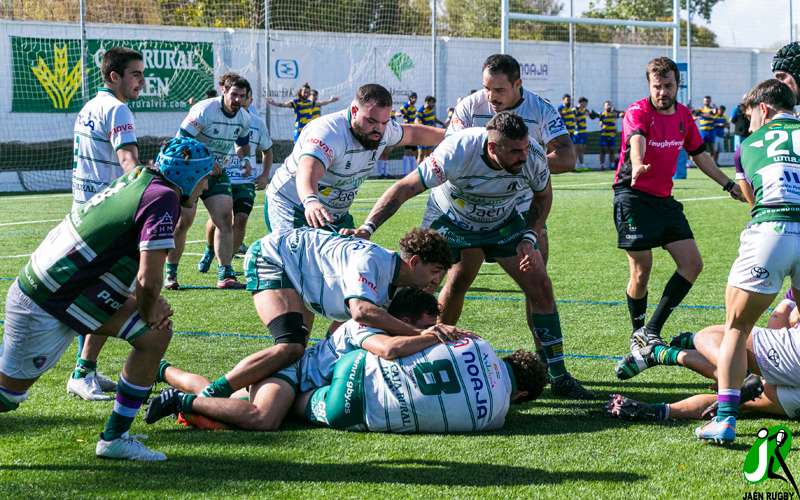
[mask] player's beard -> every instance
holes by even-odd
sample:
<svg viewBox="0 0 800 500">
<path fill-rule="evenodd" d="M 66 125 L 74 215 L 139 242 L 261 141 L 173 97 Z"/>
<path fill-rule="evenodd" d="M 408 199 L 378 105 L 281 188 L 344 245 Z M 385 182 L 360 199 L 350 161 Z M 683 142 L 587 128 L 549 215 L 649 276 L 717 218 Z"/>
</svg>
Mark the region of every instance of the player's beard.
<svg viewBox="0 0 800 500">
<path fill-rule="evenodd" d="M 381 134 L 377 139 L 372 139 L 369 135 L 377 131 L 370 132 L 370 134 L 366 133 L 362 130 L 355 123 L 351 127 L 351 131 L 356 138 L 362 145 L 365 149 L 374 150 L 378 148 L 383 137 Z"/>
<path fill-rule="evenodd" d="M 665 111 L 671 109 L 675 104 L 675 97 L 670 96 L 666 96 L 661 99 L 653 101 L 656 108 L 661 111 Z"/>
</svg>

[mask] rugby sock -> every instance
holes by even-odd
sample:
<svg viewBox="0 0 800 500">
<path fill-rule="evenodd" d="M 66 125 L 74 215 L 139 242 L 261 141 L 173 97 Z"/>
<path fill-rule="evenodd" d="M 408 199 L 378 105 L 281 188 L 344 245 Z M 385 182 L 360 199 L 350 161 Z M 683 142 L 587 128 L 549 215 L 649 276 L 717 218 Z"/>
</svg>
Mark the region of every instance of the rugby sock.
<svg viewBox="0 0 800 500">
<path fill-rule="evenodd" d="M 78 334 L 77 339 L 76 364 L 80 357 L 81 357 L 84 344 L 85 340 L 85 336 L 83 335 L 79 335 Z"/>
<path fill-rule="evenodd" d="M 656 413 L 656 417 L 655 417 L 657 421 L 663 421 L 669 419 L 670 409 L 669 404 L 663 403 L 653 404 Z"/>
<path fill-rule="evenodd" d="M 676 336 L 671 339 L 670 345 L 675 347 L 679 347 L 683 349 L 695 349 L 693 341 L 694 336 L 694 332 L 682 332 Z"/>
<path fill-rule="evenodd" d="M 201 396 L 206 397 L 214 397 L 227 398 L 234 392 L 224 375 L 211 383 L 201 392 Z"/>
<path fill-rule="evenodd" d="M 535 333 L 539 337 L 548 367 L 548 373 L 551 378 L 555 379 L 566 374 L 567 372 L 564 362 L 563 349 L 563 340 L 559 316 L 557 311 L 550 314 L 543 314 L 533 313 L 532 317 L 535 328 Z"/>
<path fill-rule="evenodd" d="M 217 280 L 221 281 L 228 278 L 235 278 L 235 273 L 231 265 L 218 265 L 217 274 Z"/>
<path fill-rule="evenodd" d="M 654 312 L 646 326 L 647 330 L 652 333 L 660 335 L 661 329 L 675 307 L 681 303 L 692 287 L 692 283 L 687 280 L 676 271 L 670 279 L 665 287 L 662 297 Z"/>
<path fill-rule="evenodd" d="M 179 404 L 179 411 L 182 412 L 187 413 L 191 411 L 193 404 L 195 400 L 198 396 L 194 394 L 186 393 L 181 393 Z"/>
<path fill-rule="evenodd" d="M 172 365 L 166 360 L 162 359 L 160 362 L 158 371 L 157 373 L 155 382 L 160 383 L 165 382 L 165 377 L 164 379 L 166 369 Z"/>
<path fill-rule="evenodd" d="M 148 396 L 152 386 L 145 387 L 132 384 L 125 380 L 121 375 L 117 384 L 117 389 L 116 396 L 112 413 L 108 420 L 100 437 L 107 442 L 118 438 L 129 430 L 139 409 Z"/>
<path fill-rule="evenodd" d="M 206 247 L 204 251 L 203 259 L 209 259 L 209 260 L 214 258 L 215 254 L 213 247 L 213 246 L 206 245 Z"/>
<path fill-rule="evenodd" d="M 166 265 L 166 274 L 169 276 L 175 277 L 177 276 L 178 268 L 178 263 L 171 263 L 167 262 Z"/>
<path fill-rule="evenodd" d="M 721 419 L 729 416 L 738 417 L 738 412 L 740 397 L 740 389 L 719 389 L 717 396 L 718 405 L 717 416 Z"/>
<path fill-rule="evenodd" d="M 72 378 L 75 379 L 84 378 L 90 373 L 96 370 L 97 364 L 95 361 L 90 361 L 83 358 L 79 358 L 76 364 L 72 374 Z"/>
<path fill-rule="evenodd" d="M 653 350 L 654 357 L 658 364 L 668 366 L 678 365 L 678 361 L 677 359 L 679 354 L 683 349 L 675 347 L 660 345 L 656 345 Z"/>
<path fill-rule="evenodd" d="M 646 294 L 641 298 L 637 299 L 630 297 L 626 292 L 626 296 L 633 332 L 644 326 L 645 322 L 648 295 Z"/>
</svg>

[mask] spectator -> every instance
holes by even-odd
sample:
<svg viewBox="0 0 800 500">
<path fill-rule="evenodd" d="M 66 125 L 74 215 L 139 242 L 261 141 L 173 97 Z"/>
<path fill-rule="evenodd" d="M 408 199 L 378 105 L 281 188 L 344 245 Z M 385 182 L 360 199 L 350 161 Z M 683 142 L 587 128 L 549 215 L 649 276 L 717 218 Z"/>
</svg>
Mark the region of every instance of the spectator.
<svg viewBox="0 0 800 500">
<path fill-rule="evenodd" d="M 750 128 L 750 120 L 744 111 L 741 103 L 736 106 L 731 119 L 734 129 L 734 151 L 738 150 L 742 141 L 750 135 L 749 126 Z"/>
</svg>

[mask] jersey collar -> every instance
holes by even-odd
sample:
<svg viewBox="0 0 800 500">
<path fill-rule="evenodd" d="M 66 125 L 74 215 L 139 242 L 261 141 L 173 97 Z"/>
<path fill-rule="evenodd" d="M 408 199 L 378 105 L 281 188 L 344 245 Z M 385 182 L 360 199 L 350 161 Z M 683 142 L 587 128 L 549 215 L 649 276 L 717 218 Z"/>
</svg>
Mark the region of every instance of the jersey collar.
<svg viewBox="0 0 800 500">
<path fill-rule="evenodd" d="M 510 380 L 511 382 L 511 391 L 512 393 L 517 390 L 517 384 L 511 364 L 508 361 L 504 360 L 503 361 L 506 369 Z"/>
<path fill-rule="evenodd" d="M 513 106 L 504 111 L 507 111 L 514 110 L 520 107 L 521 107 L 524 102 L 524 91 L 523 87 L 520 87 L 520 98 L 518 102 Z"/>
<path fill-rule="evenodd" d="M 224 96 L 221 96 L 218 98 L 220 102 L 220 107 L 222 114 L 228 118 L 233 118 L 238 114 L 238 110 L 235 114 L 230 114 L 225 110 L 224 105 Z"/>
<path fill-rule="evenodd" d="M 781 112 L 772 117 L 772 120 L 781 119 L 785 119 L 797 121 L 800 121 L 796 116 L 790 113 Z"/>
</svg>

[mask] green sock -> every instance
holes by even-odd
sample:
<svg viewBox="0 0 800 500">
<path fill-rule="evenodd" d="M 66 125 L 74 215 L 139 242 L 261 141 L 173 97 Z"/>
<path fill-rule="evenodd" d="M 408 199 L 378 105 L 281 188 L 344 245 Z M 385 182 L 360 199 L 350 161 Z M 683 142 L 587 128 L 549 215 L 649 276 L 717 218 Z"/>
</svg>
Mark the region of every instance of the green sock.
<svg viewBox="0 0 800 500">
<path fill-rule="evenodd" d="M 224 375 L 211 383 L 201 392 L 201 396 L 206 397 L 210 397 L 227 398 L 234 392 Z"/>
<path fill-rule="evenodd" d="M 534 313 L 532 317 L 536 335 L 539 337 L 548 367 L 548 374 L 554 379 L 564 375 L 567 373 L 564 361 L 563 348 L 563 340 L 559 316 L 557 310 L 553 313 L 549 314 L 540 314 Z"/>
<path fill-rule="evenodd" d="M 140 407 L 147 398 L 150 392 L 151 387 L 137 386 L 126 381 L 124 377 L 120 376 L 117 385 L 117 392 L 113 410 L 111 415 L 107 421 L 101 436 L 103 440 L 110 441 L 118 438 L 127 432 L 130 428 Z"/>
<path fill-rule="evenodd" d="M 192 407 L 195 400 L 198 396 L 194 394 L 184 393 L 181 397 L 180 403 L 179 405 L 180 411 L 186 413 L 191 412 Z"/>
<path fill-rule="evenodd" d="M 676 347 L 670 346 L 656 345 L 653 350 L 654 356 L 658 364 L 667 366 L 678 365 L 678 355 L 683 349 Z"/>
<path fill-rule="evenodd" d="M 232 266 L 228 265 L 218 265 L 217 274 L 217 279 L 221 281 L 227 278 L 234 278 L 235 274 Z"/>
<path fill-rule="evenodd" d="M 213 246 L 209 246 L 207 244 L 204 253 L 203 258 L 212 258 L 216 255 L 214 251 Z"/>
<path fill-rule="evenodd" d="M 671 339 L 670 344 L 672 346 L 679 347 L 685 349 L 694 349 L 694 345 L 693 340 L 694 336 L 694 332 L 682 332 Z"/>
<path fill-rule="evenodd" d="M 176 263 L 171 263 L 167 262 L 166 265 L 166 274 L 169 276 L 175 277 L 177 276 L 178 268 L 178 264 Z"/>
<path fill-rule="evenodd" d="M 77 362 L 74 369 L 72 373 L 72 378 L 75 379 L 84 378 L 90 373 L 96 370 L 97 364 L 95 361 L 90 361 L 83 358 L 78 358 Z"/>
<path fill-rule="evenodd" d="M 172 365 L 166 360 L 162 359 L 160 362 L 158 371 L 157 373 L 155 382 L 160 383 L 165 382 L 164 376 L 165 370 Z"/>
</svg>

